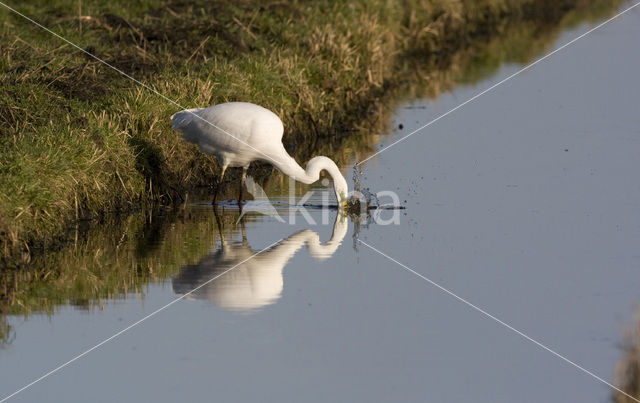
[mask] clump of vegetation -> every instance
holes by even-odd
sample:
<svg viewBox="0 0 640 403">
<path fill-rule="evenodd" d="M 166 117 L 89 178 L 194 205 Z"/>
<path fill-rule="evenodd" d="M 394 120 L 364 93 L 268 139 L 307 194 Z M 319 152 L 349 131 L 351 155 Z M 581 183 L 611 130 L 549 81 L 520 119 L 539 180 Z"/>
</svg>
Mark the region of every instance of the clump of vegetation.
<svg viewBox="0 0 640 403">
<path fill-rule="evenodd" d="M 617 387 L 629 395 L 625 395 L 616 391 L 612 391 L 612 401 L 616 403 L 625 403 L 636 402 L 640 395 L 640 311 L 636 310 L 633 324 L 626 329 L 621 347 L 622 352 L 622 356 L 616 365 L 614 375 L 614 379 Z"/>
<path fill-rule="evenodd" d="M 347 200 L 344 212 L 351 217 L 358 218 L 369 213 L 369 201 L 365 200 L 355 196 L 353 196 Z"/>
<path fill-rule="evenodd" d="M 367 153 L 372 142 L 371 130 L 386 99 L 410 80 L 425 80 L 448 65 L 455 65 L 457 52 L 469 48 L 476 38 L 502 34 L 508 21 L 561 26 L 573 10 L 575 20 L 611 12 L 618 1 L 465 0 L 454 2 L 438 0 L 411 0 L 396 3 L 380 0 L 267 2 L 218 0 L 109 1 L 87 0 L 39 0 L 17 5 L 19 11 L 186 108 L 236 100 L 251 101 L 272 109 L 286 122 L 285 147 L 300 160 L 320 151 L 346 163 L 357 153 Z M 168 118 L 178 107 L 10 11 L 1 7 L 2 22 L 0 34 L 0 267 L 27 261 L 32 250 L 56 246 L 72 222 L 102 217 L 111 212 L 127 211 L 149 203 L 169 203 L 180 199 L 185 190 L 212 183 L 218 170 L 215 162 L 171 133 Z M 415 75 L 405 74 L 415 62 L 427 67 Z"/>
</svg>

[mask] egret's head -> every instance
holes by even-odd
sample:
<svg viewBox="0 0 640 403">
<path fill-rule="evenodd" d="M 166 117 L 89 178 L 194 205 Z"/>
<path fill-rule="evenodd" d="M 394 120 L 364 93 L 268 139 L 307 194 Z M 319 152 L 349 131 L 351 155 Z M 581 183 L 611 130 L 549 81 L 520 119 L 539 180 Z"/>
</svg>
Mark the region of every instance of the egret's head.
<svg viewBox="0 0 640 403">
<path fill-rule="evenodd" d="M 341 174 L 333 176 L 332 181 L 333 179 L 333 185 L 336 196 L 337 201 L 340 207 L 341 208 L 345 208 L 347 205 L 349 191 L 347 181 Z"/>
<path fill-rule="evenodd" d="M 335 194 L 339 205 L 342 206 L 349 196 L 349 191 L 347 182 L 337 166 L 330 158 L 323 156 L 317 156 L 310 160 L 307 165 L 306 174 L 313 180 L 317 180 L 320 172 L 325 169 L 331 178 Z"/>
</svg>

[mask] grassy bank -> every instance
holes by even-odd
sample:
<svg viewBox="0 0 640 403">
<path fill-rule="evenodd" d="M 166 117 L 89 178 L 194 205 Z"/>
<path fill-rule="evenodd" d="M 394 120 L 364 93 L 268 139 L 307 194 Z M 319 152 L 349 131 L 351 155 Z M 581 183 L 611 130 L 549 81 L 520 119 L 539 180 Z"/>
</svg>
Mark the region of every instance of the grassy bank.
<svg viewBox="0 0 640 403">
<path fill-rule="evenodd" d="M 413 82 L 432 79 L 428 75 L 454 68 L 457 55 L 463 55 L 478 39 L 502 35 L 509 21 L 533 27 L 525 32 L 533 38 L 551 26 L 561 26 L 612 12 L 616 1 L 488 0 L 465 1 L 413 0 L 390 2 L 381 0 L 282 2 L 175 0 L 159 1 L 115 1 L 39 0 L 15 7 L 20 11 L 186 107 L 200 106 L 235 100 L 253 101 L 276 111 L 286 124 L 285 146 L 301 162 L 319 151 L 345 162 L 371 149 L 371 126 L 388 99 Z M 54 246 L 71 223 L 153 203 L 170 203 L 190 188 L 210 184 L 217 173 L 217 164 L 170 132 L 168 117 L 179 108 L 5 9 L 0 9 L 1 26 L 0 37 L 0 150 L 0 266 L 14 265 L 29 259 L 30 251 Z"/>
</svg>

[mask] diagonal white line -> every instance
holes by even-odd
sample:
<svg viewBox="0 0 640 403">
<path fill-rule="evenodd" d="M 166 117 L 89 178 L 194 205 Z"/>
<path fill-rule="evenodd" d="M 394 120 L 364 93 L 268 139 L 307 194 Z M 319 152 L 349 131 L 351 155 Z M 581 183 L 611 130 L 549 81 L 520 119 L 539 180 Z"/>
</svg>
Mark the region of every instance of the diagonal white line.
<svg viewBox="0 0 640 403">
<path fill-rule="evenodd" d="M 638 2 L 622 11 L 572 40 L 553 51 L 535 61 L 512 74 L 502 80 L 479 93 L 441 115 L 422 126 L 390 144 L 384 147 L 378 151 L 359 162 L 356 165 L 362 164 L 372 158 L 392 147 L 443 118 L 499 86 L 512 78 L 529 69 L 535 65 L 567 47 L 584 37 L 638 6 L 640 2 Z"/>
<path fill-rule="evenodd" d="M 80 354 L 62 364 L 48 372 L 7 396 L 1 399 L 0 403 L 4 402 L 53 374 L 105 344 L 136 326 L 179 301 L 201 288 L 229 272 L 279 243 L 283 240 L 281 239 L 260 250 L 246 259 L 203 283 L 193 289 L 147 315 L 123 329 Z"/>
<path fill-rule="evenodd" d="M 426 281 L 463 303 L 503 326 L 529 341 L 533 343 L 580 370 L 633 400 L 640 403 L 640 400 L 627 393 L 590 371 L 536 340 L 491 314 L 430 279 L 398 261 L 374 247 L 359 239 L 359 242 L 391 261 L 397 264 L 413 274 Z"/>
<path fill-rule="evenodd" d="M 278 163 L 283 163 L 277 160 L 254 147 L 231 134 L 227 131 L 217 126 L 211 122 L 186 109 L 188 109 L 148 85 L 140 81 L 128 74 L 102 59 L 89 52 L 53 31 L 44 26 L 32 19 L 0 1 L 0 5 L 1 5 L 44 30 L 96 60 L 112 69 L 155 94 L 174 105 L 186 111 L 202 121 L 228 135 L 234 139 L 264 156 L 269 160 Z"/>
</svg>

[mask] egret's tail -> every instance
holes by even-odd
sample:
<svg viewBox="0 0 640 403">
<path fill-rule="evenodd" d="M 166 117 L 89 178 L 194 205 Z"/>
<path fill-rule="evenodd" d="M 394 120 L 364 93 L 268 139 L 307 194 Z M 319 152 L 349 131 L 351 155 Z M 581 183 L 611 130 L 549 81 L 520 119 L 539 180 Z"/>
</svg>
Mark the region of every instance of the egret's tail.
<svg viewBox="0 0 640 403">
<path fill-rule="evenodd" d="M 195 108 L 193 109 L 189 109 L 177 112 L 171 116 L 172 124 L 172 129 L 177 131 L 181 131 L 180 129 L 185 127 L 196 118 L 193 114 L 203 109 L 204 108 Z"/>
</svg>

